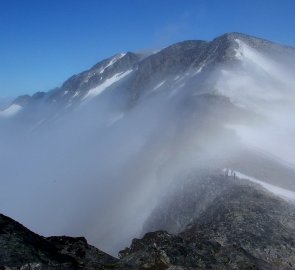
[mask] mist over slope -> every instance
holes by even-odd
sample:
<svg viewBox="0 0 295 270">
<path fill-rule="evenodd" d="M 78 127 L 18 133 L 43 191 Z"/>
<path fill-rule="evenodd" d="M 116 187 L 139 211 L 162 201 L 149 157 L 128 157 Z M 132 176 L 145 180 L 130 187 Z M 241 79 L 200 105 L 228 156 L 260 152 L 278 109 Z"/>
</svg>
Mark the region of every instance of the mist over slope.
<svg viewBox="0 0 295 270">
<path fill-rule="evenodd" d="M 185 180 L 192 172 L 196 174 L 229 168 L 287 190 L 295 192 L 295 155 L 293 150 L 295 146 L 294 132 L 295 84 L 295 49 L 238 33 L 229 33 L 210 41 L 184 41 L 170 46 L 152 54 L 144 55 L 129 52 L 118 54 L 97 64 L 90 69 L 72 77 L 60 87 L 48 92 L 17 98 L 11 105 L 0 112 L 1 185 L 2 194 L 0 198 L 1 212 L 19 220 L 31 229 L 44 235 L 84 235 L 91 243 L 108 252 L 114 254 L 129 243 L 132 238 L 143 233 L 144 224 L 170 186 Z"/>
</svg>

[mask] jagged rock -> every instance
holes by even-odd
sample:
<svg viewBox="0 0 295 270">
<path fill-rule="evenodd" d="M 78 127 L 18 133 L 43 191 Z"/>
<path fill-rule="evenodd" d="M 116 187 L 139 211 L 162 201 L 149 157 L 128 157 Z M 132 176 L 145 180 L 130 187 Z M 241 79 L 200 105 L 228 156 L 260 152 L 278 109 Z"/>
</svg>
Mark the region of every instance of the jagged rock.
<svg viewBox="0 0 295 270">
<path fill-rule="evenodd" d="M 254 257 L 264 260 L 270 264 L 276 269 L 292 269 L 295 265 L 295 207 L 263 190 L 256 188 L 251 185 L 238 185 L 218 197 L 195 219 L 191 228 L 185 231 L 182 235 L 190 241 L 196 241 L 201 237 L 209 237 L 219 242 L 223 245 L 238 245 Z"/>
<path fill-rule="evenodd" d="M 58 253 L 54 246 L 42 237 L 32 232 L 17 222 L 3 215 L 0 215 L 0 265 L 10 267 L 21 267 L 27 264 L 40 263 L 49 266 L 61 266 L 65 269 L 73 269 L 76 265 L 75 260 L 69 256 Z"/>
<path fill-rule="evenodd" d="M 47 240 L 54 245 L 57 249 L 59 253 L 73 257 L 80 267 L 84 269 L 89 269 L 106 268 L 120 265 L 119 264 L 118 260 L 111 256 L 107 254 L 88 244 L 84 237 L 77 237 L 57 236 L 52 237 L 48 237 Z"/>
<path fill-rule="evenodd" d="M 87 270 L 98 269 L 124 269 L 117 259 L 107 254 L 88 244 L 85 238 L 81 237 L 74 238 L 62 236 L 63 237 L 53 237 L 45 238 L 32 232 L 19 223 L 4 215 L 0 215 L 0 269 L 23 270 L 66 270 L 83 269 Z"/>
<path fill-rule="evenodd" d="M 123 262 L 139 267 L 141 269 L 225 269 L 276 269 L 264 261 L 256 258 L 239 246 L 223 246 L 219 243 L 213 240 L 203 239 L 201 238 L 194 242 L 188 241 L 184 238 L 178 235 L 171 235 L 164 231 L 159 231 L 146 234 L 141 240 L 137 239 L 133 240 L 131 247 L 119 252 Z"/>
</svg>

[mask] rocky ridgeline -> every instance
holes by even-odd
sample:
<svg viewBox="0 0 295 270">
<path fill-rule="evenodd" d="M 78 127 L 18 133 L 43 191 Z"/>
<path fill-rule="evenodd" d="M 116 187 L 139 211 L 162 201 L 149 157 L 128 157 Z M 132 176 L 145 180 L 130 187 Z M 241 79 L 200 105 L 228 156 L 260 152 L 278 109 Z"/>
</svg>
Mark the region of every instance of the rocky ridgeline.
<svg viewBox="0 0 295 270">
<path fill-rule="evenodd" d="M 247 181 L 232 177 L 219 175 L 214 175 L 198 179 L 192 178 L 184 184 L 181 189 L 175 189 L 175 194 L 171 193 L 160 208 L 156 209 L 147 222 L 146 227 L 167 229 L 175 233 L 159 230 L 145 234 L 142 239 L 134 239 L 130 247 L 119 252 L 119 259 L 113 257 L 88 244 L 85 238 L 81 237 L 76 238 L 63 236 L 46 238 L 33 233 L 17 222 L 3 215 L 0 216 L 0 269 L 127 269 L 295 269 L 295 207 L 258 186 Z M 183 219 L 187 221 L 182 223 L 183 227 L 176 230 L 174 225 L 169 223 L 179 222 Z M 159 222 L 159 215 L 165 213 L 163 222 Z M 186 201 L 181 200 L 186 196 Z"/>
</svg>

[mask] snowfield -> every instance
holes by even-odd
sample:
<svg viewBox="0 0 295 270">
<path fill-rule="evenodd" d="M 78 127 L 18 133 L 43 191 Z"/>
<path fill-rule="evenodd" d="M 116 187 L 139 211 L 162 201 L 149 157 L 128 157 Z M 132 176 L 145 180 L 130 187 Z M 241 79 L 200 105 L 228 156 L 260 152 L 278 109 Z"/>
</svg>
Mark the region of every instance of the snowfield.
<svg viewBox="0 0 295 270">
<path fill-rule="evenodd" d="M 230 170 L 231 171 L 238 177 L 242 179 L 246 179 L 251 181 L 260 185 L 267 190 L 276 195 L 286 200 L 295 202 L 295 192 L 270 184 L 262 181 L 250 176 L 244 174 L 238 171 Z"/>
<path fill-rule="evenodd" d="M 110 78 L 106 79 L 103 83 L 94 88 L 89 90 L 87 94 L 83 97 L 83 100 L 89 99 L 101 94 L 104 91 L 109 87 L 115 83 L 122 79 L 128 75 L 132 72 L 132 70 L 128 70 L 128 71 L 116 74 Z"/>
</svg>

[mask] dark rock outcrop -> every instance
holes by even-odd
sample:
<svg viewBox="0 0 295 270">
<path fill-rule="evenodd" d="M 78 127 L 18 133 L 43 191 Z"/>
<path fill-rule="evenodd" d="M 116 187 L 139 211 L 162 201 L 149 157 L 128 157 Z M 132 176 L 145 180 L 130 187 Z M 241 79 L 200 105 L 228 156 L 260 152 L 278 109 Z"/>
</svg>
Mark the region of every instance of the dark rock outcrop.
<svg viewBox="0 0 295 270">
<path fill-rule="evenodd" d="M 79 268 L 84 269 L 103 269 L 108 268 L 119 267 L 119 263 L 117 259 L 111 256 L 88 244 L 84 237 L 76 237 L 58 236 L 50 237 L 46 238 L 49 242 L 55 246 L 59 253 L 72 257 L 73 257 L 78 264 Z"/>
<path fill-rule="evenodd" d="M 4 215 L 0 215 L 0 269 L 19 269 L 24 270 L 28 269 L 49 270 L 64 270 L 85 269 L 89 270 L 96 269 L 123 269 L 117 259 L 103 252 L 88 244 L 84 238 L 80 237 L 76 238 L 68 237 L 52 237 L 46 238 L 38 235 L 32 232 L 19 223 Z"/>
<path fill-rule="evenodd" d="M 276 269 L 263 260 L 256 258 L 240 246 L 232 245 L 223 246 L 218 242 L 212 239 L 200 238 L 196 241 L 191 241 L 180 235 L 173 235 L 163 231 L 159 231 L 155 232 L 149 233 L 139 240 L 137 239 L 133 240 L 131 247 L 120 252 L 121 260 L 127 264 L 134 265 L 141 269 L 266 269 Z"/>
<path fill-rule="evenodd" d="M 73 258 L 60 253 L 56 250 L 55 246 L 42 237 L 32 232 L 14 220 L 1 214 L 0 217 L 0 265 L 10 267 L 20 267 L 29 264 L 37 263 L 46 265 L 48 267 L 61 267 L 64 269 L 74 269 L 77 265 Z"/>
</svg>

